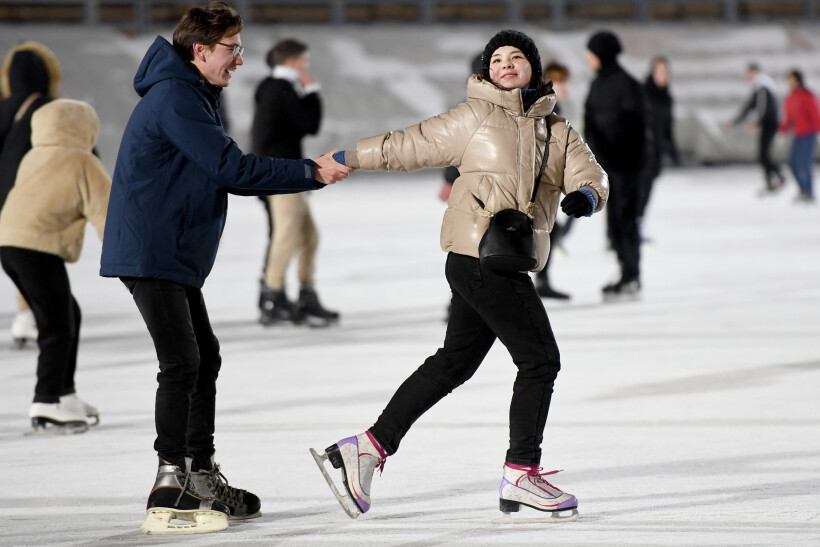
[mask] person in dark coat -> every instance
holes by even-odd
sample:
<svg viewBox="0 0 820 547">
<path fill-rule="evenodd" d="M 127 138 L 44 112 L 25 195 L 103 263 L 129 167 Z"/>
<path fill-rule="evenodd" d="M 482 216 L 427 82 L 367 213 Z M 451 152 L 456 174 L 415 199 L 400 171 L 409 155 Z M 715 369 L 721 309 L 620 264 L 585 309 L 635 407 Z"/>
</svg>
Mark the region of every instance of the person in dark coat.
<svg viewBox="0 0 820 547">
<path fill-rule="evenodd" d="M 751 133 L 757 132 L 759 139 L 758 158 L 763 169 L 765 186 L 761 192 L 762 195 L 775 192 L 784 186 L 785 179 L 780 170 L 780 166 L 771 158 L 771 149 L 779 124 L 779 118 L 774 81 L 755 63 L 750 63 L 747 68 L 746 77 L 752 86 L 752 92 L 749 98 L 733 121 L 729 124 L 724 124 L 724 130 L 729 131 L 731 127 L 739 125 L 751 114 L 756 118 L 754 124 L 750 124 L 748 128 Z"/>
<path fill-rule="evenodd" d="M 667 58 L 663 56 L 657 56 L 652 59 L 650 72 L 644 84 L 644 89 L 647 101 L 648 130 L 646 163 L 643 175 L 641 193 L 637 214 L 640 222 L 646 214 L 646 210 L 655 179 L 660 175 L 665 157 L 669 157 L 675 165 L 680 165 L 680 160 L 674 137 L 673 99 L 669 88 L 669 63 Z"/>
<path fill-rule="evenodd" d="M 159 35 L 150 46 L 135 76 L 134 86 L 140 98 L 125 129 L 115 167 L 105 229 L 100 272 L 104 277 L 119 277 L 131 293 L 153 339 L 160 367 L 155 407 L 157 437 L 154 446 L 160 459 L 157 480 L 148 500 L 149 515 L 144 526 L 150 531 L 174 517 L 192 519 L 194 510 L 212 511 L 210 522 L 226 527 L 226 518 L 250 518 L 259 515 L 260 503 L 256 495 L 229 485 L 214 460 L 214 434 L 216 381 L 222 362 L 218 342 L 212 330 L 201 289 L 213 265 L 226 219 L 228 194 L 257 195 L 313 190 L 345 178 L 350 169 L 336 163 L 327 155 L 311 160 L 291 160 L 244 154 L 224 130 L 218 111 L 220 91 L 229 85 L 234 71 L 243 64 L 241 38 L 242 20 L 238 13 L 220 1 L 189 9 L 174 31 L 173 46 Z"/>
<path fill-rule="evenodd" d="M 641 173 L 644 164 L 646 131 L 645 101 L 641 84 L 625 71 L 617 61 L 617 56 L 622 50 L 621 43 L 616 35 L 606 30 L 593 35 L 587 44 L 586 59 L 597 75 L 591 84 L 585 104 L 585 139 L 600 164 L 608 174 L 610 182 L 610 198 L 607 208 L 608 234 L 620 265 L 621 275 L 619 280 L 602 288 L 605 298 L 622 296 L 635 297 L 640 293 L 640 237 L 638 227 L 638 207 L 640 199 Z"/>
<path fill-rule="evenodd" d="M 15 46 L 8 52 L 0 69 L 0 150 L 0 209 L 1 211 L 8 195 L 14 185 L 18 169 L 23 157 L 31 148 L 31 120 L 34 112 L 57 96 L 61 80 L 60 65 L 54 53 L 44 45 L 38 42 L 26 41 Z M 12 338 L 20 348 L 29 341 L 37 341 L 38 331 L 34 315 L 28 304 L 18 290 L 18 309 L 11 326 Z"/>
<path fill-rule="evenodd" d="M 284 321 L 306 322 L 318 326 L 323 326 L 339 319 L 339 313 L 323 308 L 319 300 L 314 285 L 315 262 L 319 237 L 306 194 L 266 196 L 264 201 L 269 225 L 269 240 L 259 297 L 260 322 L 265 325 L 271 325 Z M 319 131 L 322 114 L 319 82 L 310 75 L 310 53 L 306 44 L 293 39 L 286 39 L 277 43 L 267 54 L 266 61 L 273 72 L 258 85 L 255 95 L 256 106 L 252 127 L 253 153 L 296 159 L 303 156 L 302 139 Z M 291 261 L 298 254 L 299 299 L 294 303 L 287 298 L 285 288 L 285 273 Z"/>
</svg>

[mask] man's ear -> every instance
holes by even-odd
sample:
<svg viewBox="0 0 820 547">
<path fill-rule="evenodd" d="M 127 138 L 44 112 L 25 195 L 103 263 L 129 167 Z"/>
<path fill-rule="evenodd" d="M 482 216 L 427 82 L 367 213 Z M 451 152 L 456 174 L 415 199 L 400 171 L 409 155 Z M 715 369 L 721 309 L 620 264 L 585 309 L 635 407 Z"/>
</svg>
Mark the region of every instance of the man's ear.
<svg viewBox="0 0 820 547">
<path fill-rule="evenodd" d="M 201 61 L 205 61 L 205 51 L 207 50 L 207 46 L 201 43 L 195 42 L 192 46 L 193 50 L 194 58 Z"/>
</svg>

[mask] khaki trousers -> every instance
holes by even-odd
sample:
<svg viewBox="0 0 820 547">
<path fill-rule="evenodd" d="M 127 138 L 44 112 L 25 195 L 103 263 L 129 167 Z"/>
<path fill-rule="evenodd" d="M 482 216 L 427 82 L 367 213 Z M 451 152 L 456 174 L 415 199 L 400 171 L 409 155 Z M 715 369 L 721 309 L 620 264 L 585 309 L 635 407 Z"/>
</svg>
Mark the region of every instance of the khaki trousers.
<svg viewBox="0 0 820 547">
<path fill-rule="evenodd" d="M 18 308 L 18 312 L 28 311 L 30 308 L 24 297 L 22 295 L 18 289 L 16 293 Z"/>
<path fill-rule="evenodd" d="M 298 279 L 302 285 L 314 285 L 315 259 L 319 239 L 317 230 L 311 215 L 306 195 L 302 193 L 276 195 L 267 197 L 274 225 L 273 238 L 269 251 L 265 270 L 264 283 L 269 288 L 283 290 L 287 268 L 295 254 L 299 253 L 298 270 Z"/>
</svg>

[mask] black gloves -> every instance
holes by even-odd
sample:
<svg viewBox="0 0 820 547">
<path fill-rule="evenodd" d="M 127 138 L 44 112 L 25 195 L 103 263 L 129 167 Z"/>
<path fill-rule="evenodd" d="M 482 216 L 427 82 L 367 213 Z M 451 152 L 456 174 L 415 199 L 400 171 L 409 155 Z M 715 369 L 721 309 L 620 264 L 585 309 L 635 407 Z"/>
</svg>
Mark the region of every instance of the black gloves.
<svg viewBox="0 0 820 547">
<path fill-rule="evenodd" d="M 561 207 L 564 213 L 570 216 L 577 218 L 590 215 L 593 211 L 594 206 L 586 193 L 580 190 L 576 190 L 568 194 L 561 202 Z"/>
</svg>

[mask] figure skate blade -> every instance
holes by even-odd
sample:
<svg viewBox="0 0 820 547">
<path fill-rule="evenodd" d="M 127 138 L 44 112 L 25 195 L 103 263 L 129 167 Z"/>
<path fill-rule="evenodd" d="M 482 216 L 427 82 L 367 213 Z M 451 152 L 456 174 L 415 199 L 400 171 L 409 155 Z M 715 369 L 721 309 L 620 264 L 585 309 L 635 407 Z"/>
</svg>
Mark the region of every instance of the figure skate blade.
<svg viewBox="0 0 820 547">
<path fill-rule="evenodd" d="M 361 511 L 349 494 L 342 495 L 339 491 L 326 469 L 324 462 L 328 460 L 327 453 L 320 455 L 311 447 L 310 452 L 332 492 L 337 499 L 344 510 L 351 518 L 356 519 L 361 515 Z M 341 473 L 344 473 L 343 468 Z"/>
<path fill-rule="evenodd" d="M 211 510 L 182 510 L 160 507 L 155 507 L 148 510 L 146 519 L 140 529 L 144 534 L 184 534 L 207 533 L 220 531 L 228 528 L 228 516 L 223 512 Z M 174 520 L 187 522 L 182 523 L 174 522 Z"/>
<path fill-rule="evenodd" d="M 492 521 L 493 524 L 499 524 L 503 525 L 510 524 L 514 525 L 531 524 L 556 524 L 576 521 L 579 517 L 579 513 L 576 507 L 568 510 L 549 512 L 538 512 L 538 516 L 519 516 L 517 513 L 514 517 L 512 513 L 503 513 L 503 516 Z"/>
</svg>

